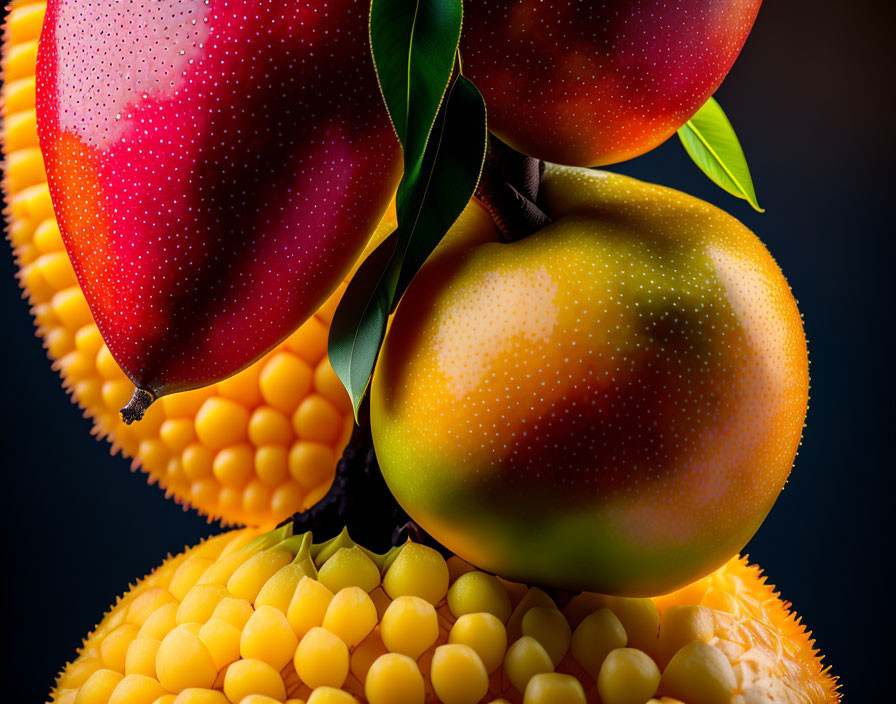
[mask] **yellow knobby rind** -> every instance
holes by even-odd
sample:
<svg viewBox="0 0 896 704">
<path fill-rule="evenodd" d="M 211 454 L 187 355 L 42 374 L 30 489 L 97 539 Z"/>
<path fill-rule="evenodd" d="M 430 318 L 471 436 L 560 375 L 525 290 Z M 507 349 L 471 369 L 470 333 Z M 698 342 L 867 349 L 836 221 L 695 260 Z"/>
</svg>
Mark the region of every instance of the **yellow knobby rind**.
<svg viewBox="0 0 896 704">
<path fill-rule="evenodd" d="M 346 701 L 383 701 L 383 696 L 412 690 L 414 703 L 472 696 L 531 704 L 545 704 L 562 695 L 567 702 L 594 701 L 601 686 L 605 704 L 623 702 L 627 691 L 649 692 L 659 702 L 742 704 L 751 701 L 839 703 L 838 686 L 814 646 L 811 636 L 754 565 L 738 556 L 707 577 L 675 593 L 647 600 L 551 592 L 498 580 L 512 608 L 510 615 L 476 614 L 458 619 L 450 608 L 447 583 L 432 592 L 430 602 L 410 593 L 451 573 L 451 584 L 473 568 L 451 557 L 451 568 L 437 551 L 410 541 L 382 556 L 358 546 L 345 532 L 315 545 L 310 532 L 293 535 L 291 524 L 265 535 L 251 529 L 227 532 L 169 559 L 119 599 L 59 677 L 51 699 L 54 704 L 73 704 L 85 688 L 106 686 L 117 697 L 139 684 L 150 689 L 158 683 L 144 654 L 155 641 L 183 646 L 201 667 L 194 675 L 169 657 L 155 658 L 166 683 L 176 688 L 193 677 L 204 677 L 208 686 L 176 696 L 212 701 L 229 693 L 308 701 L 315 690 Z M 246 571 L 261 570 L 254 582 L 276 583 L 278 590 L 292 577 L 291 599 L 264 600 L 265 586 L 249 599 L 231 594 L 254 580 Z M 302 559 L 324 574 L 330 562 L 340 562 L 347 585 L 334 590 L 309 575 L 289 572 Z M 345 563 L 341 556 L 353 549 L 367 563 Z M 264 557 L 284 552 L 293 553 L 274 565 Z M 139 667 L 151 669 L 146 681 L 134 678 Z M 672 642 L 675 652 L 671 659 L 661 653 Z M 390 578 L 389 570 L 401 560 L 402 569 Z M 622 633 L 607 640 L 601 629 Z M 212 678 L 207 663 L 214 662 L 218 673 Z M 365 570 L 375 564 L 373 584 Z M 606 640 L 608 650 L 592 661 Z M 663 641 L 664 625 L 671 629 Z"/>
</svg>

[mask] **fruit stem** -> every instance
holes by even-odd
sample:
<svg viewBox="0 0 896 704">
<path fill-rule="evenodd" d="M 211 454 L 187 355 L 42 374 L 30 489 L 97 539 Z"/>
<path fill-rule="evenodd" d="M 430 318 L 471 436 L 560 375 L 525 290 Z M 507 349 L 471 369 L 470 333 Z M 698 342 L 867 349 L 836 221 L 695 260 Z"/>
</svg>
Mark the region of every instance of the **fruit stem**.
<svg viewBox="0 0 896 704">
<path fill-rule="evenodd" d="M 124 407 L 120 409 L 121 418 L 125 424 L 129 425 L 142 419 L 145 412 L 158 397 L 149 390 L 135 387 L 133 394 L 129 402 Z"/>
<path fill-rule="evenodd" d="M 335 535 L 345 528 L 365 537 L 365 545 L 375 550 L 386 551 L 409 537 L 415 542 L 427 544 L 443 552 L 446 550 L 421 529 L 400 506 L 391 493 L 381 473 L 374 450 L 369 419 L 369 405 L 366 399 L 359 411 L 359 419 L 337 465 L 333 483 L 326 495 L 307 511 L 297 513 L 285 522 L 293 522 L 297 529 L 312 530 L 319 535 Z"/>
<path fill-rule="evenodd" d="M 536 203 L 544 164 L 540 161 L 517 152 L 490 133 L 485 161 L 479 186 L 475 195 L 490 214 L 505 241 L 512 242 L 522 239 L 550 224 L 552 220 Z"/>
</svg>

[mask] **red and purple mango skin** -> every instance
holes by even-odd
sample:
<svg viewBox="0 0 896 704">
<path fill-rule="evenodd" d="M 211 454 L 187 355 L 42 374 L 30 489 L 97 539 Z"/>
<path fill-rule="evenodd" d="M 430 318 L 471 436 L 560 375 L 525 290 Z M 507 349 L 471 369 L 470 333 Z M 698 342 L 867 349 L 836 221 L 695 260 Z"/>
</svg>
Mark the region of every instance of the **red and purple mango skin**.
<svg viewBox="0 0 896 704">
<path fill-rule="evenodd" d="M 156 396 L 209 384 L 232 375 L 261 356 L 309 317 L 339 284 L 363 248 L 387 206 L 400 174 L 400 151 L 382 101 L 369 54 L 367 0 L 296 2 L 289 0 L 50 0 L 40 42 L 37 79 L 38 126 L 54 207 L 70 257 L 96 321 L 114 357 L 136 386 Z"/>
<path fill-rule="evenodd" d="M 475 0 L 466 2 L 461 47 L 465 75 L 472 79 L 486 98 L 490 129 L 515 149 L 541 159 L 569 165 L 592 166 L 615 163 L 643 154 L 672 136 L 717 89 L 735 61 L 753 25 L 761 0 Z"/>
</svg>

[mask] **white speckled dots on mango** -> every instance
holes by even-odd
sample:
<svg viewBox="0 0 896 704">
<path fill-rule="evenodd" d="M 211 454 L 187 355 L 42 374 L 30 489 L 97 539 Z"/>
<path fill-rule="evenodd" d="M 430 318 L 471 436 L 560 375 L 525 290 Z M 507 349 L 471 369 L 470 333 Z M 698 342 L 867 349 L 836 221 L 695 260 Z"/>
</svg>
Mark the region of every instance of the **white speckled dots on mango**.
<svg viewBox="0 0 896 704">
<path fill-rule="evenodd" d="M 499 243 L 493 229 L 482 230 L 492 243 L 450 235 L 410 288 L 395 316 L 372 382 L 372 424 L 375 447 L 389 487 L 412 517 L 444 544 L 485 569 L 521 579 L 639 595 L 672 588 L 705 573 L 745 545 L 771 507 L 789 473 L 801 435 L 808 394 L 807 352 L 799 313 L 783 275 L 761 242 L 732 216 L 682 193 L 618 175 L 550 165 L 544 175 L 542 198 L 555 223 L 511 245 Z M 470 205 L 458 225 L 468 227 L 480 205 Z"/>
</svg>

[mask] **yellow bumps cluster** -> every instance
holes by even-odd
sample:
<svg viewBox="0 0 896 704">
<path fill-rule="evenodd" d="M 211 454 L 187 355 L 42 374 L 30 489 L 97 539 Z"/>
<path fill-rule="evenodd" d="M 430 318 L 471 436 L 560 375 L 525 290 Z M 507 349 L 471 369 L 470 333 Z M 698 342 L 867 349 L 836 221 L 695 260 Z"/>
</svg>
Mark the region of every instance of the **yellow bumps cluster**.
<svg viewBox="0 0 896 704">
<path fill-rule="evenodd" d="M 110 440 L 114 452 L 121 451 L 172 496 L 228 523 L 271 527 L 294 512 L 312 506 L 327 492 L 352 426 L 351 408 L 346 394 L 329 363 L 326 351 L 329 326 L 343 286 L 312 318 L 263 359 L 232 378 L 208 388 L 167 397 L 150 408 L 143 421 L 127 427 L 120 419 L 119 410 L 129 399 L 134 386 L 120 370 L 100 336 L 65 251 L 52 208 L 36 131 L 35 108 L 35 60 L 45 2 L 14 0 L 7 20 L 3 62 L 3 139 L 9 239 L 14 249 L 24 292 L 31 304 L 40 337 L 72 397 L 94 421 L 94 433 Z M 394 214 L 387 215 L 377 236 L 394 228 Z"/>
<path fill-rule="evenodd" d="M 548 592 L 481 573 L 455 556 L 446 561 L 436 550 L 410 542 L 381 556 L 353 543 L 346 532 L 324 543 L 313 545 L 310 533 L 294 535 L 290 524 L 263 535 L 251 528 L 218 536 L 168 561 L 122 597 L 87 640 L 78 658 L 61 673 L 51 700 L 57 704 L 345 704 L 360 702 L 375 704 L 471 704 L 500 701 L 527 704 L 748 704 L 752 702 L 827 704 L 839 701 L 834 681 L 823 667 L 808 635 L 754 568 L 738 557 L 713 574 L 676 593 L 652 600 Z"/>
</svg>

